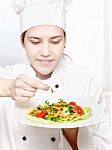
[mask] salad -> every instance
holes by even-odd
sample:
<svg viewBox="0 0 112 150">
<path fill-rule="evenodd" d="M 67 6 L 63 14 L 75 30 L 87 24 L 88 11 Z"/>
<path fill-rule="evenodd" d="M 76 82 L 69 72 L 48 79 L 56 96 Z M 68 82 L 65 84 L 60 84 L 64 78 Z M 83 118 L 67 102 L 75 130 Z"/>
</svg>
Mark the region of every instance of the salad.
<svg viewBox="0 0 112 150">
<path fill-rule="evenodd" d="M 92 109 L 91 108 L 86 106 L 84 107 L 79 106 L 75 101 L 71 101 L 68 103 L 62 99 L 59 99 L 57 103 L 54 103 L 50 104 L 50 102 L 46 101 L 40 105 L 39 105 L 35 107 L 29 108 L 26 113 L 27 120 L 28 119 L 32 121 L 38 122 L 40 121 L 49 122 L 60 123 L 71 122 L 69 123 L 75 122 L 79 120 L 83 120 L 88 118 L 90 117 L 92 113 Z"/>
</svg>

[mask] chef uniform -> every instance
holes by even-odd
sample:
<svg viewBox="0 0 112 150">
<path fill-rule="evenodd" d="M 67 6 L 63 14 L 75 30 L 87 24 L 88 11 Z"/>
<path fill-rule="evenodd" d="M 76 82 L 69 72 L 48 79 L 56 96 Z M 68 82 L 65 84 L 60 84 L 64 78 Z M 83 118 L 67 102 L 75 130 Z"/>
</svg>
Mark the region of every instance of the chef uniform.
<svg viewBox="0 0 112 150">
<path fill-rule="evenodd" d="M 3 98 L 0 101 L 0 149 L 3 150 L 63 150 L 72 150 L 72 149 L 67 141 L 64 136 L 61 129 L 57 129 L 36 127 L 30 126 L 23 124 L 16 120 L 14 112 L 15 106 L 15 102 L 10 98 Z M 77 97 L 86 97 L 90 96 L 95 98 L 94 99 L 105 112 L 105 102 L 102 96 L 102 90 L 97 80 L 89 73 L 85 70 L 74 65 L 63 57 L 62 57 L 59 63 L 52 74 L 50 78 L 46 80 L 41 81 L 49 85 L 50 85 L 55 92 L 53 94 L 49 91 L 38 90 L 35 96 L 32 100 L 28 102 L 22 104 L 25 105 L 36 104 L 37 100 L 45 101 L 45 99 L 56 101 L 59 97 L 70 97 L 77 100 Z M 63 5 L 63 0 L 48 1 L 42 0 L 15 0 L 14 6 L 17 12 L 20 13 L 20 21 L 21 33 L 32 27 L 36 25 L 46 24 L 57 25 L 65 30 L 65 5 Z M 112 150 L 112 133 L 109 127 L 108 119 L 107 117 L 107 121 L 92 126 L 79 128 L 78 137 L 78 150 Z M 25 74 L 38 80 L 41 80 L 36 76 L 35 72 L 28 61 L 24 63 L 19 64 L 3 67 L 5 68 L 0 68 L 0 78 L 17 78 L 20 74 Z M 55 17 L 50 17 L 51 11 Z M 43 16 L 39 17 L 40 13 Z M 93 101 L 93 99 L 90 100 Z"/>
<path fill-rule="evenodd" d="M 1 129 L 0 136 L 0 146 L 2 150 L 32 150 L 30 149 L 37 150 L 70 150 L 71 148 L 62 133 L 61 129 L 42 128 L 34 127 L 25 125 L 18 122 L 14 117 L 14 105 L 15 107 L 14 101 L 9 98 L 6 100 L 0 100 L 0 131 Z M 28 103 L 35 103 L 37 99 L 41 99 L 45 100 L 45 98 L 49 98 L 54 97 L 56 101 L 59 95 L 63 97 L 69 97 L 73 98 L 77 100 L 77 97 L 86 97 L 90 96 L 95 97 L 95 100 L 99 103 L 99 107 L 105 110 L 105 102 L 101 94 L 102 92 L 100 87 L 96 78 L 92 77 L 90 73 L 70 63 L 64 58 L 62 58 L 59 63 L 57 67 L 50 78 L 42 81 L 50 85 L 51 85 L 55 93 L 51 93 L 50 91 L 46 91 L 38 90 L 34 98 Z M 108 120 L 99 124 L 86 127 L 79 128 L 78 139 L 78 146 L 79 150 L 112 150 L 112 133 L 109 127 Z M 12 66 L 8 66 L 4 68 L 0 68 L 0 76 L 2 77 L 13 78 L 18 77 L 19 74 L 25 74 L 35 78 L 36 74 L 28 62 L 23 64 L 19 64 Z M 55 85 L 59 85 L 58 89 Z"/>
</svg>

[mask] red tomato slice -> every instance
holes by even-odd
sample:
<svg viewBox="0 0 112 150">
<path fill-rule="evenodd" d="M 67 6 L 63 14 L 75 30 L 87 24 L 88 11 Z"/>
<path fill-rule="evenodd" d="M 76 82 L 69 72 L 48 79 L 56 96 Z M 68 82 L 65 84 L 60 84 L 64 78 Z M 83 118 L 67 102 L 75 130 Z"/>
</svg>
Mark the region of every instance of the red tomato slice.
<svg viewBox="0 0 112 150">
<path fill-rule="evenodd" d="M 83 109 L 79 106 L 75 106 L 77 107 L 73 108 L 74 112 L 75 112 L 79 115 L 83 115 L 84 113 Z"/>
<path fill-rule="evenodd" d="M 78 105 L 73 101 L 72 101 L 68 104 L 72 107 L 76 107 Z"/>
<path fill-rule="evenodd" d="M 48 114 L 46 110 L 41 111 L 40 113 L 36 112 L 38 113 L 35 113 L 35 116 L 39 118 L 43 118 Z"/>
</svg>

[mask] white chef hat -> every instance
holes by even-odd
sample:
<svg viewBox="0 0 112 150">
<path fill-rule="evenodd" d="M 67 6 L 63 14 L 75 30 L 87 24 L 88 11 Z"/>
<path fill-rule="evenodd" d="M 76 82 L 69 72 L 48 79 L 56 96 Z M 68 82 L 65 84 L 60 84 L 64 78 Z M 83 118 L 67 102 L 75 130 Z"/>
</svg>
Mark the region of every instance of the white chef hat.
<svg viewBox="0 0 112 150">
<path fill-rule="evenodd" d="M 39 25 L 52 25 L 60 27 L 64 29 L 65 31 L 66 25 L 66 12 L 68 9 L 72 1 L 73 0 L 13 0 L 13 6 L 16 12 L 16 13 L 20 15 L 20 30 L 21 34 L 30 28 Z"/>
</svg>

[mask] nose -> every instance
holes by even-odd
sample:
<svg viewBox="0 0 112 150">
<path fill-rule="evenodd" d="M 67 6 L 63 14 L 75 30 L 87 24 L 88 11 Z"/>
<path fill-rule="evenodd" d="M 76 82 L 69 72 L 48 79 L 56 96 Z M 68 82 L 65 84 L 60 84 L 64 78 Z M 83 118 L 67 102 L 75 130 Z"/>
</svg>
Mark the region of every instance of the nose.
<svg viewBox="0 0 112 150">
<path fill-rule="evenodd" d="M 46 57 L 50 56 L 51 52 L 50 48 L 49 43 L 43 43 L 42 48 L 41 46 L 41 51 L 40 52 L 42 56 Z"/>
</svg>

